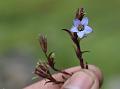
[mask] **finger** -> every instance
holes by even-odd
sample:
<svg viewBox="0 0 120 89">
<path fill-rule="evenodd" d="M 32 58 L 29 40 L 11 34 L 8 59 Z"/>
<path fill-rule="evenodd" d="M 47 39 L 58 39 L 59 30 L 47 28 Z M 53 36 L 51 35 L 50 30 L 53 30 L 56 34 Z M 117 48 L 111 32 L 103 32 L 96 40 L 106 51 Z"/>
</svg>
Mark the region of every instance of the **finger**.
<svg viewBox="0 0 120 89">
<path fill-rule="evenodd" d="M 29 86 L 23 89 L 60 89 L 61 85 L 51 83 L 47 83 L 45 86 L 45 82 L 48 80 L 44 80 L 40 81 Z M 74 73 L 78 71 L 80 71 L 81 67 L 80 69 L 80 65 L 79 67 L 75 67 L 64 70 L 69 73 Z M 57 80 L 63 81 L 62 76 L 61 78 L 62 74 L 60 73 L 56 74 L 54 74 L 53 77 Z M 70 77 L 66 75 L 65 77 Z"/>
<path fill-rule="evenodd" d="M 95 74 L 97 77 L 98 78 L 100 87 L 102 86 L 103 80 L 103 75 L 100 69 L 94 65 L 89 65 L 89 70 L 91 70 L 94 74 L 95 72 Z"/>
<path fill-rule="evenodd" d="M 96 74 L 92 72 L 94 71 L 83 69 L 85 70 L 82 70 L 78 72 L 76 72 L 76 73 L 72 75 L 73 76 L 69 78 L 64 84 L 61 89 L 99 89 L 99 81 L 96 75 L 94 75 Z"/>
<path fill-rule="evenodd" d="M 32 85 L 25 88 L 23 89 L 60 89 L 61 85 L 55 84 L 53 86 L 53 83 L 48 83 L 45 85 L 44 85 L 46 81 L 44 80 L 38 82 L 34 84 L 32 84 Z M 99 80 L 101 83 L 102 78 L 102 74 L 100 70 L 96 67 L 92 65 L 89 65 L 89 70 L 93 71 L 96 75 L 96 77 L 97 75 Z M 81 70 L 80 66 L 76 67 L 75 67 L 64 70 L 69 73 L 75 73 L 79 71 L 81 71 Z M 56 80 L 64 81 L 63 80 L 61 76 L 63 74 L 59 73 L 58 74 L 54 74 L 53 77 L 57 79 Z M 66 75 L 65 77 L 70 77 Z"/>
<path fill-rule="evenodd" d="M 92 71 L 94 70 L 82 70 L 90 76 L 88 77 L 91 77 L 92 78 L 94 82 L 91 86 L 91 87 L 88 88 L 90 89 L 99 89 L 101 87 L 99 78 L 100 77 L 96 76 L 95 72 Z"/>
</svg>

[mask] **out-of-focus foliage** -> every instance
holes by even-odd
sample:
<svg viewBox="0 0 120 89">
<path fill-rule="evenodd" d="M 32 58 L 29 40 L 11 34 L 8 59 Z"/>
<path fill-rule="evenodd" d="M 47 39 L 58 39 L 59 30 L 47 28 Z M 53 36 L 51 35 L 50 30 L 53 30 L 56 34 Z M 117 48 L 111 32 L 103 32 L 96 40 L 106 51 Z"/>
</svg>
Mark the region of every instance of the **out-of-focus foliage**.
<svg viewBox="0 0 120 89">
<path fill-rule="evenodd" d="M 91 64 L 94 64 L 100 67 L 104 74 L 105 81 L 110 78 L 120 74 L 120 69 L 119 71 L 120 65 L 120 39 L 120 24 L 119 26 L 120 20 L 120 9 L 119 11 L 120 5 L 120 1 L 118 0 L 111 1 L 109 0 L 63 0 L 9 0 L 1 0 L 0 3 L 0 68 L 3 72 L 0 72 L 0 88 L 11 89 L 19 89 L 35 81 L 31 80 L 33 75 L 32 72 L 34 68 L 36 61 L 40 58 L 44 56 L 40 49 L 38 41 L 38 34 L 43 33 L 47 35 L 48 39 L 49 48 L 55 51 L 56 55 L 56 62 L 57 66 L 63 69 L 69 67 L 75 66 L 79 64 L 76 56 L 75 55 L 72 43 L 68 35 L 60 29 L 66 28 L 70 29 L 72 25 L 72 21 L 77 8 L 84 7 L 88 16 L 90 21 L 89 25 L 93 28 L 94 32 L 88 36 L 89 37 L 83 40 L 81 45 L 83 50 L 89 50 L 92 52 L 84 54 L 84 58 Z M 106 81 L 104 85 L 106 88 Z M 19 86 L 14 86 L 16 84 Z"/>
</svg>

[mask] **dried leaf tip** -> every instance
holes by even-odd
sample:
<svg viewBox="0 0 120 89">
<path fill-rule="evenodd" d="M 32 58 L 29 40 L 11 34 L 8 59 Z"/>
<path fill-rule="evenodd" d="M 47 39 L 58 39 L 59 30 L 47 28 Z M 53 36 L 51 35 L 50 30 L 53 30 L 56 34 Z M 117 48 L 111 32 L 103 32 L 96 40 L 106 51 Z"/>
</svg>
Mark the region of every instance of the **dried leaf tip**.
<svg viewBox="0 0 120 89">
<path fill-rule="evenodd" d="M 78 8 L 78 10 L 77 10 L 75 18 L 80 20 L 80 22 L 83 18 L 85 14 L 84 9 L 85 8 Z"/>
<path fill-rule="evenodd" d="M 47 51 L 47 40 L 46 36 L 42 35 L 40 35 L 39 38 L 39 42 L 42 49 L 46 54 Z"/>
</svg>

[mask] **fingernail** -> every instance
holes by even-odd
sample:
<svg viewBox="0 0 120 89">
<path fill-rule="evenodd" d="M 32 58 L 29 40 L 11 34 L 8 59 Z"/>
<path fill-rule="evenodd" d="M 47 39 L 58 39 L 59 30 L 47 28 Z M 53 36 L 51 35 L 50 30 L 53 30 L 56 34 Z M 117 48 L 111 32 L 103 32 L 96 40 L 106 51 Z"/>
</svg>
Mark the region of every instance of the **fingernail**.
<svg viewBox="0 0 120 89">
<path fill-rule="evenodd" d="M 63 86 L 63 88 L 61 89 L 87 89 L 91 88 L 94 83 L 94 79 L 89 75 L 87 73 L 80 71 L 82 72 L 78 72 L 72 75 L 72 77 L 67 80 Z"/>
</svg>

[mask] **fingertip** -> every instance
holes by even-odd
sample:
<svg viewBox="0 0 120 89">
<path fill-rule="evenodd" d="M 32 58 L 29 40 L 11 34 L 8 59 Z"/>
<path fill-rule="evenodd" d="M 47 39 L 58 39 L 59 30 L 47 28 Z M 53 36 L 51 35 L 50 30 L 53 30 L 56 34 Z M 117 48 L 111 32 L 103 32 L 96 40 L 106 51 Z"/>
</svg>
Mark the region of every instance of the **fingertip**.
<svg viewBox="0 0 120 89">
<path fill-rule="evenodd" d="M 75 71 L 74 74 L 72 75 L 73 76 L 69 78 L 64 84 L 61 89 L 99 89 L 101 87 L 103 80 L 103 76 L 101 70 L 97 67 L 93 65 L 88 65 L 89 69 L 82 69 L 79 67 L 75 67 L 71 69 L 69 69 L 69 71 L 72 70 L 76 70 L 77 69 L 76 73 Z M 93 82 L 94 80 L 94 84 Z M 86 79 L 88 80 L 85 80 Z"/>
<path fill-rule="evenodd" d="M 100 68 L 97 67 L 97 66 L 89 64 L 88 67 L 89 67 L 88 70 L 92 71 L 97 77 L 99 79 L 100 85 L 101 86 L 103 82 L 103 75 L 100 69 Z M 73 67 L 65 70 L 66 72 L 71 73 L 75 73 L 79 71 L 84 70 L 80 68 L 82 67 L 78 66 L 77 67 Z"/>
<path fill-rule="evenodd" d="M 101 70 L 99 70 L 101 69 L 94 65 L 89 65 L 89 70 L 93 72 L 97 77 L 99 81 L 100 86 L 102 86 L 103 80 L 103 74 Z"/>
<path fill-rule="evenodd" d="M 92 88 L 96 79 L 96 77 L 90 74 L 85 71 L 80 71 L 78 72 L 77 72 L 70 77 L 64 84 L 61 89 L 91 89 L 91 86 Z"/>
</svg>

